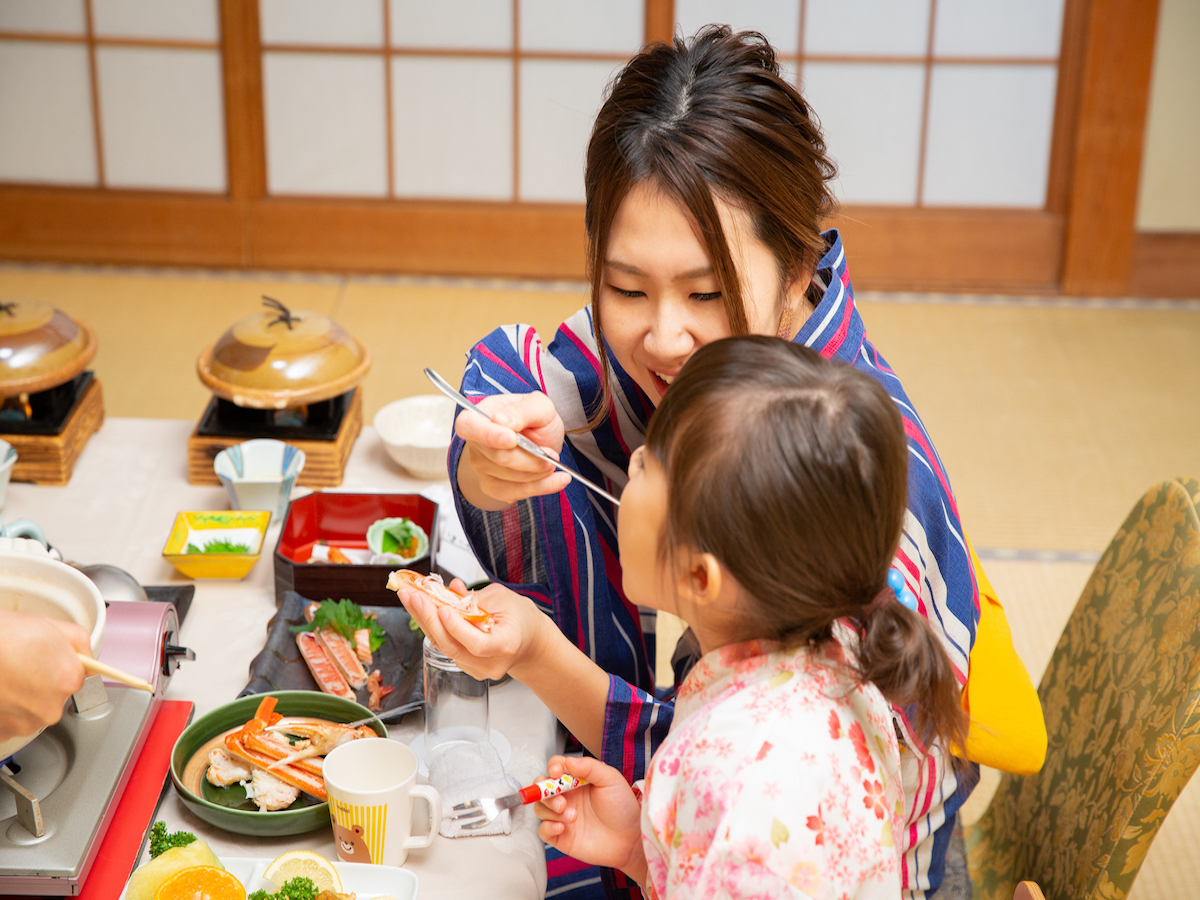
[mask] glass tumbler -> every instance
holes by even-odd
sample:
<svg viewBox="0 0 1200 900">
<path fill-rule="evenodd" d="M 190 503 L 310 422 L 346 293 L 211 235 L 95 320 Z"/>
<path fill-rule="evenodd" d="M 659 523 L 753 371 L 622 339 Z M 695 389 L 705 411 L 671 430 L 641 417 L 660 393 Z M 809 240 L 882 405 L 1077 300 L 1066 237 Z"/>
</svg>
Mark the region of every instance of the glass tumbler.
<svg viewBox="0 0 1200 900">
<path fill-rule="evenodd" d="M 423 643 L 423 668 L 425 693 L 424 710 L 424 733 L 427 762 L 431 762 L 447 750 L 455 746 L 489 741 L 489 690 L 487 681 L 479 681 L 464 672 L 449 658 L 443 654 L 426 638 Z"/>
</svg>

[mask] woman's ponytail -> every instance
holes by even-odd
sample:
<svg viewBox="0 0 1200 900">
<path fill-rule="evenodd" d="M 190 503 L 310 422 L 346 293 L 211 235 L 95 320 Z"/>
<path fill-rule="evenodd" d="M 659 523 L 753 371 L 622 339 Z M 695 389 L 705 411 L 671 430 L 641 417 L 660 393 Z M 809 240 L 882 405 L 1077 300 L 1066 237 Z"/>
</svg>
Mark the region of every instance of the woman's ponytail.
<svg viewBox="0 0 1200 900">
<path fill-rule="evenodd" d="M 906 707 L 917 739 L 927 748 L 936 741 L 961 753 L 966 741 L 968 718 L 960 704 L 960 688 L 946 652 L 925 619 L 893 600 L 865 616 L 858 652 L 858 667 L 862 680 L 874 683 L 892 705 Z"/>
</svg>

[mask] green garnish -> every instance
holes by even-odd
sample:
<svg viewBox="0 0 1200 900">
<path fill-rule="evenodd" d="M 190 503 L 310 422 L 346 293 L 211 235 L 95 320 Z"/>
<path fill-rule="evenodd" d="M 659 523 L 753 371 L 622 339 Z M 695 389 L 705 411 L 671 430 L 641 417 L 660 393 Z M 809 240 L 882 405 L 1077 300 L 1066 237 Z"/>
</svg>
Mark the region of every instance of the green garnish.
<svg viewBox="0 0 1200 900">
<path fill-rule="evenodd" d="M 150 830 L 150 856 L 153 860 L 164 852 L 172 848 L 185 846 L 197 840 L 194 834 L 182 831 L 168 834 L 166 823 L 160 820 L 154 823 Z"/>
<path fill-rule="evenodd" d="M 381 541 L 381 548 L 384 553 L 393 553 L 406 558 L 412 558 L 416 556 L 420 548 L 422 538 L 428 539 L 425 532 L 409 518 L 404 518 L 399 522 L 382 532 Z"/>
<path fill-rule="evenodd" d="M 248 545 L 221 539 L 214 539 L 207 542 L 202 549 L 189 542 L 186 547 L 186 553 L 191 554 L 207 553 L 212 554 L 216 553 L 239 554 L 249 553 L 250 549 Z"/>
<path fill-rule="evenodd" d="M 319 892 L 314 882 L 306 877 L 298 876 L 289 880 L 276 893 L 269 893 L 265 890 L 261 889 L 250 894 L 246 900 L 315 900 Z"/>
<path fill-rule="evenodd" d="M 311 622 L 302 625 L 292 626 L 290 630 L 295 633 L 312 631 L 329 626 L 356 646 L 355 632 L 362 629 L 369 630 L 369 649 L 373 652 L 383 645 L 387 633 L 374 617 L 367 617 L 359 606 L 348 599 L 343 598 L 339 602 L 328 599 L 322 602 L 316 611 Z"/>
</svg>

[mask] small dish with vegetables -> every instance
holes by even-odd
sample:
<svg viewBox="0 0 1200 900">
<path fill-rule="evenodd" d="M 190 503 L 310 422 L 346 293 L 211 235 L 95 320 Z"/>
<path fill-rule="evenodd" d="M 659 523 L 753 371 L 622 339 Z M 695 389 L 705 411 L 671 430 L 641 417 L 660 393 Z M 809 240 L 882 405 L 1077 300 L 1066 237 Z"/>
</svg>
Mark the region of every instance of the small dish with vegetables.
<svg viewBox="0 0 1200 900">
<path fill-rule="evenodd" d="M 263 541 L 270 517 L 269 511 L 185 511 L 177 515 L 163 551 L 163 557 L 182 574 L 191 578 L 226 578 L 237 579 L 245 577 L 260 557 Z"/>
</svg>

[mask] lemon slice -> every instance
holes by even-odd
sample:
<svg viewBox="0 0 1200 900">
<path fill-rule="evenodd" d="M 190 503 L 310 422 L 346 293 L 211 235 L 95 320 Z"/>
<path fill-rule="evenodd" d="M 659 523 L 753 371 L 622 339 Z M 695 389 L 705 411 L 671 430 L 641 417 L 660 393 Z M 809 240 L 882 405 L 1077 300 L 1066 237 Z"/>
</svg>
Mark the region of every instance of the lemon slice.
<svg viewBox="0 0 1200 900">
<path fill-rule="evenodd" d="M 264 872 L 264 877 L 281 887 L 288 881 L 297 877 L 305 877 L 311 879 L 319 892 L 323 890 L 332 890 L 341 893 L 342 887 L 338 874 L 332 863 L 319 854 L 308 851 L 298 850 L 284 853 L 271 862 Z"/>
</svg>

